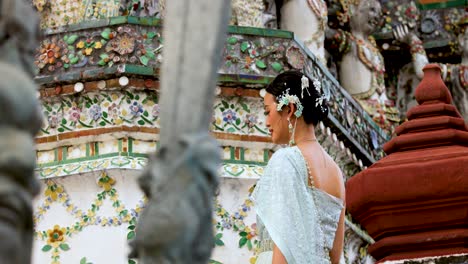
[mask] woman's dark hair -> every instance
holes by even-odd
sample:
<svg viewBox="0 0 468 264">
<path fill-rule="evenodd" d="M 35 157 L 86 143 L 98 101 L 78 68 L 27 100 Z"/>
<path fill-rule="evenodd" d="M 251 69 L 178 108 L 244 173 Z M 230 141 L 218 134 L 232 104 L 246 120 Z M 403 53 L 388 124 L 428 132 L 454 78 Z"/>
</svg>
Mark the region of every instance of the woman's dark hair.
<svg viewBox="0 0 468 264">
<path fill-rule="evenodd" d="M 271 94 L 277 98 L 280 96 L 289 88 L 289 95 L 296 95 L 299 99 L 304 108 L 302 115 L 306 124 L 312 124 L 315 126 L 328 115 L 328 108 L 327 103 L 325 100 L 322 102 L 322 106 L 318 105 L 316 107 L 316 100 L 322 96 L 315 88 L 313 82 L 306 76 L 309 80 L 309 87 L 308 89 L 309 93 L 306 91 L 303 92 L 303 99 L 302 96 L 302 83 L 301 78 L 305 75 L 298 71 L 287 71 L 280 74 L 267 86 L 266 91 Z"/>
</svg>

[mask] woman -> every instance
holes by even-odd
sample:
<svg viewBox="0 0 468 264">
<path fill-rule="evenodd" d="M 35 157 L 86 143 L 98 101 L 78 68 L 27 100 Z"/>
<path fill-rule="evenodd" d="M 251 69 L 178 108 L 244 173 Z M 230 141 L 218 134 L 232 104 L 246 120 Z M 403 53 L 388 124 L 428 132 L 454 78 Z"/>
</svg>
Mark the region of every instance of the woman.
<svg viewBox="0 0 468 264">
<path fill-rule="evenodd" d="M 319 121 L 327 116 L 328 110 L 318 80 L 314 80 L 313 86 L 309 87 L 310 80 L 300 72 L 290 71 L 281 74 L 267 87 L 264 102 L 266 118 L 266 124 L 270 131 L 273 143 L 280 144 L 289 144 L 289 147 L 278 150 L 271 158 L 263 176 L 259 181 L 252 196 L 257 214 L 257 223 L 260 241 L 259 255 L 256 263 L 281 264 L 304 264 L 339 263 L 343 248 L 344 230 L 344 206 L 345 192 L 342 174 L 337 165 L 323 149 L 317 141 L 314 130 Z"/>
</svg>

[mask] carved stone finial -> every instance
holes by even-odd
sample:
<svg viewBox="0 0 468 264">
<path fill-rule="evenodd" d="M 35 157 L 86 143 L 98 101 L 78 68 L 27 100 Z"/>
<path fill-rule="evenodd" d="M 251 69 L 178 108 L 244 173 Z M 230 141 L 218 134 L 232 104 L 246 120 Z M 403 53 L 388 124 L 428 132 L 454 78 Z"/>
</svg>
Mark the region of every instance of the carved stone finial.
<svg viewBox="0 0 468 264">
<path fill-rule="evenodd" d="M 441 68 L 436 64 L 428 64 L 423 68 L 424 76 L 421 82 L 418 86 L 415 92 L 415 96 L 417 101 L 420 105 L 425 104 L 440 102 L 448 104 L 452 103 L 452 99 L 449 91 L 441 77 Z"/>
</svg>

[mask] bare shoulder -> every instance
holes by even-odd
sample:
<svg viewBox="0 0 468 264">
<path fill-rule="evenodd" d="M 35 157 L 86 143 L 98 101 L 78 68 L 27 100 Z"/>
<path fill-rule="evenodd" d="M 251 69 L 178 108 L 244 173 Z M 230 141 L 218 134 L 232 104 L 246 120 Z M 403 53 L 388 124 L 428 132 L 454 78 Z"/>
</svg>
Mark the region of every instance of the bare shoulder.
<svg viewBox="0 0 468 264">
<path fill-rule="evenodd" d="M 345 193 L 344 178 L 343 174 L 341 170 L 335 161 L 327 153 L 327 166 L 329 181 L 328 180 L 329 187 L 328 189 L 330 194 L 331 194 L 343 200 L 345 199 Z"/>
</svg>

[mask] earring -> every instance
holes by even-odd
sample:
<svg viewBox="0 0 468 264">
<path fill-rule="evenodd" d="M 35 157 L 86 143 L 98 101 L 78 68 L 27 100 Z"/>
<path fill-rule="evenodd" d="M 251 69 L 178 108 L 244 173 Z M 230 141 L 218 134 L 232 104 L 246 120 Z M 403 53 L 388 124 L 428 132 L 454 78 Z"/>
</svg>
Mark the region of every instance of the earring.
<svg viewBox="0 0 468 264">
<path fill-rule="evenodd" d="M 288 120 L 288 125 L 289 133 L 290 135 L 293 131 L 293 126 L 290 120 L 290 118 L 286 119 Z"/>
<path fill-rule="evenodd" d="M 295 135 L 295 125 L 293 126 L 290 120 L 290 118 L 288 118 L 288 125 L 290 137 L 289 144 L 289 146 L 291 146 L 295 145 L 294 137 Z M 297 124 L 297 120 L 296 123 L 294 124 Z"/>
</svg>

